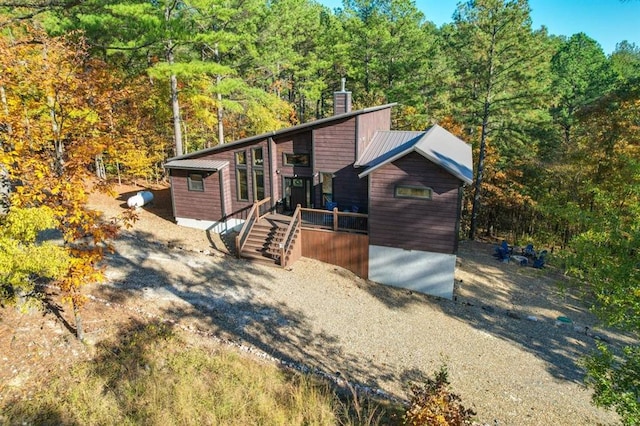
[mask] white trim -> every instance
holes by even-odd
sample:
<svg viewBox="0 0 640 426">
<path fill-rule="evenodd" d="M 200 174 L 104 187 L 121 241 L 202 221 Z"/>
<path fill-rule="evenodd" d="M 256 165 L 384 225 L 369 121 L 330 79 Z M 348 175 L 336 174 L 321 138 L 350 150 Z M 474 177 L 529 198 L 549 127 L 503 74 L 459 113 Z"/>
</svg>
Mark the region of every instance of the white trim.
<svg viewBox="0 0 640 426">
<path fill-rule="evenodd" d="M 215 232 L 215 233 L 224 234 L 233 231 L 239 231 L 244 223 L 244 221 L 239 219 L 230 219 L 226 221 L 215 221 L 176 217 L 176 223 L 181 226 Z"/>
</svg>

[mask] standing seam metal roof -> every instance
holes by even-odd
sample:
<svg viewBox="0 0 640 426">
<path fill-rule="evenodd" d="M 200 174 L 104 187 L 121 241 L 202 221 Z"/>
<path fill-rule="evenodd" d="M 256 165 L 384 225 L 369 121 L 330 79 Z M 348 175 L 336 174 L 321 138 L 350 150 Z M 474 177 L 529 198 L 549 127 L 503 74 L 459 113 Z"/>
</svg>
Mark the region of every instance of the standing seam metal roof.
<svg viewBox="0 0 640 426">
<path fill-rule="evenodd" d="M 366 170 L 359 174 L 359 177 L 367 176 L 378 168 L 414 151 L 443 168 L 466 183 L 471 184 L 473 180 L 473 167 L 471 146 L 438 125 L 434 125 L 427 132 L 377 132 L 368 147 L 356 162 L 356 166 L 367 166 Z"/>
</svg>

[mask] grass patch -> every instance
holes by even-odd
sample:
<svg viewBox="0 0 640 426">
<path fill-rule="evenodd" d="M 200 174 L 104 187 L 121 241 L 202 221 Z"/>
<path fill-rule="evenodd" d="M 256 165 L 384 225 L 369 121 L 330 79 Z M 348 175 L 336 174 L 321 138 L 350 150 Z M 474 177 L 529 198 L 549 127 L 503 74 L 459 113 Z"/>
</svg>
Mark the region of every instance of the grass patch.
<svg viewBox="0 0 640 426">
<path fill-rule="evenodd" d="M 339 398 L 330 386 L 311 377 L 282 370 L 274 366 L 257 362 L 228 349 L 213 351 L 188 345 L 166 325 L 159 323 L 141 324 L 136 322 L 120 333 L 120 338 L 115 341 L 106 341 L 96 345 L 96 359 L 73 366 L 67 375 L 53 378 L 49 386 L 39 391 L 32 399 L 12 401 L 1 407 L 0 421 L 10 424 L 85 424 L 108 425 L 115 424 L 246 425 L 250 424 L 282 425 L 389 424 L 398 417 L 399 407 L 387 407 L 354 394 L 350 399 Z"/>
</svg>

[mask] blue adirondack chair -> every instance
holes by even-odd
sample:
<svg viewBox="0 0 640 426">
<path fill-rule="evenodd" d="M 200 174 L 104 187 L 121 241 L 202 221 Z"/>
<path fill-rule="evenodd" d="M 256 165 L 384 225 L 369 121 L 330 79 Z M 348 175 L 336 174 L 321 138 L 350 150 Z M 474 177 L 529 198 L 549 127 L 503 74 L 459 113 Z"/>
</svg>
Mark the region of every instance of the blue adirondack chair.
<svg viewBox="0 0 640 426">
<path fill-rule="evenodd" d="M 534 258 L 533 267 L 536 268 L 543 268 L 545 263 L 545 258 L 547 254 L 547 250 L 543 250 Z"/>
</svg>

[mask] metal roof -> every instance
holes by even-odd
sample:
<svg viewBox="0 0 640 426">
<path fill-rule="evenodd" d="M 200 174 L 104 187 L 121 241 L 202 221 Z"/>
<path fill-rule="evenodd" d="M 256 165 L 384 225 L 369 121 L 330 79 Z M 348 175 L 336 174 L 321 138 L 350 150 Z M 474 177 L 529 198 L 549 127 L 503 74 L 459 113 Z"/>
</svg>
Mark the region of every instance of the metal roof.
<svg viewBox="0 0 640 426">
<path fill-rule="evenodd" d="M 419 138 L 426 133 L 423 131 L 377 131 L 369 144 L 362 154 L 357 160 L 354 165 L 356 167 L 370 166 L 372 162 L 383 155 L 391 153 L 397 150 L 402 151 L 416 143 Z"/>
<path fill-rule="evenodd" d="M 357 165 L 366 166 L 366 170 L 359 174 L 359 177 L 365 177 L 380 167 L 406 155 L 411 152 L 416 152 L 443 168 L 467 184 L 471 184 L 473 180 L 473 174 L 472 151 L 471 146 L 438 125 L 434 125 L 427 132 L 419 132 L 411 138 L 411 132 L 378 132 L 374 137 L 370 145 L 356 163 Z M 387 135 L 387 133 L 401 133 L 397 135 Z"/>
<path fill-rule="evenodd" d="M 185 159 L 179 160 L 173 159 L 164 164 L 164 168 L 169 169 L 195 170 L 202 171 L 217 171 L 229 165 L 229 161 L 215 160 L 191 159 Z"/>
<path fill-rule="evenodd" d="M 313 127 L 367 113 L 390 108 L 398 103 L 391 103 L 383 105 L 359 110 L 331 116 L 324 118 L 290 127 L 253 136 L 242 139 L 225 144 L 220 145 L 167 159 L 168 162 L 196 157 L 204 155 L 208 153 L 213 152 L 233 146 L 281 135 L 289 133 L 293 133 Z"/>
</svg>

